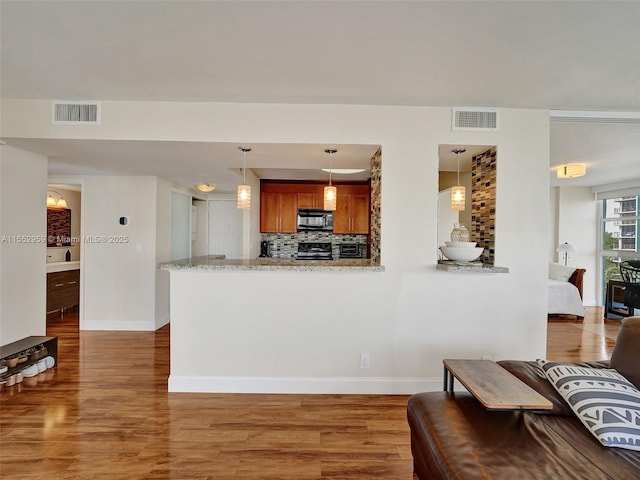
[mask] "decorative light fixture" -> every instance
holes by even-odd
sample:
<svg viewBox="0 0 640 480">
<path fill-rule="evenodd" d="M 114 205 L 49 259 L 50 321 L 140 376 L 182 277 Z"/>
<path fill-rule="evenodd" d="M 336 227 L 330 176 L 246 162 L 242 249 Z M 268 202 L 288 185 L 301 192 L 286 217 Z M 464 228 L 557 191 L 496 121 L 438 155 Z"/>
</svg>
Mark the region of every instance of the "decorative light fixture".
<svg viewBox="0 0 640 480">
<path fill-rule="evenodd" d="M 561 179 L 574 178 L 580 177 L 586 175 L 586 166 L 581 164 L 567 164 L 561 166 L 557 168 L 557 178 Z"/>
<path fill-rule="evenodd" d="M 66 201 L 61 193 L 51 190 L 47 190 L 47 200 L 46 202 L 47 208 L 68 208 Z M 57 201 L 53 194 L 57 195 L 59 197 Z"/>
<path fill-rule="evenodd" d="M 335 186 L 332 186 L 331 177 L 332 173 L 331 162 L 333 154 L 337 152 L 337 149 L 330 148 L 323 151 L 329 155 L 329 185 L 324 187 L 324 210 L 329 210 L 334 211 L 336 210 L 337 190 Z"/>
<path fill-rule="evenodd" d="M 251 186 L 246 184 L 246 153 L 251 151 L 253 149 L 246 147 L 241 146 L 237 148 L 242 151 L 243 155 L 243 184 L 238 185 L 237 196 L 237 208 L 242 209 L 250 209 L 251 199 Z"/>
<path fill-rule="evenodd" d="M 564 255 L 564 265 L 566 266 L 567 264 L 568 254 L 577 252 L 577 248 L 573 245 L 566 242 L 562 244 L 561 244 L 557 247 L 556 251 Z"/>
<path fill-rule="evenodd" d="M 452 148 L 452 153 L 456 154 L 457 158 L 457 182 L 456 186 L 452 187 L 451 192 L 451 209 L 461 211 L 465 211 L 465 187 L 460 185 L 460 164 L 459 155 L 467 150 L 464 148 Z"/>
<path fill-rule="evenodd" d="M 196 189 L 202 192 L 208 193 L 212 191 L 216 188 L 216 185 L 208 183 L 199 183 L 195 185 Z"/>
</svg>

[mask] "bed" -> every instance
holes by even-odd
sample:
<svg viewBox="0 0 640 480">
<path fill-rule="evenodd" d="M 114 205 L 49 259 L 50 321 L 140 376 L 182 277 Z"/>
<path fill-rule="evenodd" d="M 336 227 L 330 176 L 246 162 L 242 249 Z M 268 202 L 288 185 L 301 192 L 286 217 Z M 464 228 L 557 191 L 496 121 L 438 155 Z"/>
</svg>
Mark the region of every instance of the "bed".
<svg viewBox="0 0 640 480">
<path fill-rule="evenodd" d="M 579 268 L 566 266 L 555 263 L 549 263 L 548 292 L 548 314 L 551 320 L 560 315 L 573 315 L 579 320 L 583 320 L 584 316 L 584 308 L 582 299 L 583 293 L 583 277 L 586 270 Z"/>
</svg>

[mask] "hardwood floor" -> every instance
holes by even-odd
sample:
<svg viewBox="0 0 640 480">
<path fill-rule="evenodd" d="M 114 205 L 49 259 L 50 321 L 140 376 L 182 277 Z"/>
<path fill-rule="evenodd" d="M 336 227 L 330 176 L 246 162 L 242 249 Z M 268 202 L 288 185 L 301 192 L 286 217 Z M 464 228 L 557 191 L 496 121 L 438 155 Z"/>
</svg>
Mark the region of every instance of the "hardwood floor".
<svg viewBox="0 0 640 480">
<path fill-rule="evenodd" d="M 569 315 L 569 320 L 563 321 L 561 317 L 547 323 L 547 359 L 559 361 L 571 361 L 600 360 L 610 358 L 620 325 L 619 321 L 602 321 L 602 307 L 585 307 L 585 319 L 582 323 L 576 322 Z"/>
<path fill-rule="evenodd" d="M 406 411 L 407 396 L 355 395 L 260 395 L 167 393 L 165 384 L 169 371 L 169 325 L 155 332 L 77 332 L 78 316 L 71 314 L 62 319 L 52 318 L 48 323 L 48 334 L 59 336 L 59 365 L 31 380 L 9 388 L 0 394 L 0 477 L 10 479 L 313 479 L 412 479 L 412 467 Z M 583 324 L 549 322 L 548 358 L 559 360 L 601 359 L 609 357 L 618 324 L 603 324 L 596 309 L 591 309 Z"/>
</svg>

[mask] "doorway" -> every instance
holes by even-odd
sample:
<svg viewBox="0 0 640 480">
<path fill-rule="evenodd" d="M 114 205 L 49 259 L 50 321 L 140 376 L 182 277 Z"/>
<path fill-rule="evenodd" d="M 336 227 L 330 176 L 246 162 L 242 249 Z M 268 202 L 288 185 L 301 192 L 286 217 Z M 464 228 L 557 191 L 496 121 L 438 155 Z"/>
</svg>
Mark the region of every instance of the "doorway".
<svg viewBox="0 0 640 480">
<path fill-rule="evenodd" d="M 48 183 L 47 188 L 47 228 L 46 269 L 47 284 L 46 299 L 46 320 L 47 324 L 59 322 L 68 317 L 66 324 L 74 326 L 76 330 L 80 330 L 81 326 L 82 296 L 82 271 L 81 267 L 82 253 L 82 185 L 69 183 Z"/>
</svg>

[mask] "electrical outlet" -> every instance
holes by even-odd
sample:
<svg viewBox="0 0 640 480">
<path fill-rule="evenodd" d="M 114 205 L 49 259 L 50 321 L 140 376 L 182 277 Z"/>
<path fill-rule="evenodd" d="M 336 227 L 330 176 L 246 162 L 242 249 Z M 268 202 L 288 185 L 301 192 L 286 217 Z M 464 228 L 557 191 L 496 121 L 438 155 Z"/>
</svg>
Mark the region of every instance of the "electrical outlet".
<svg viewBox="0 0 640 480">
<path fill-rule="evenodd" d="M 489 355 L 482 355 L 481 358 L 481 360 L 492 360 L 492 357 Z"/>
<path fill-rule="evenodd" d="M 369 354 L 367 353 L 361 353 L 360 366 L 361 369 L 369 369 L 370 359 Z"/>
</svg>

